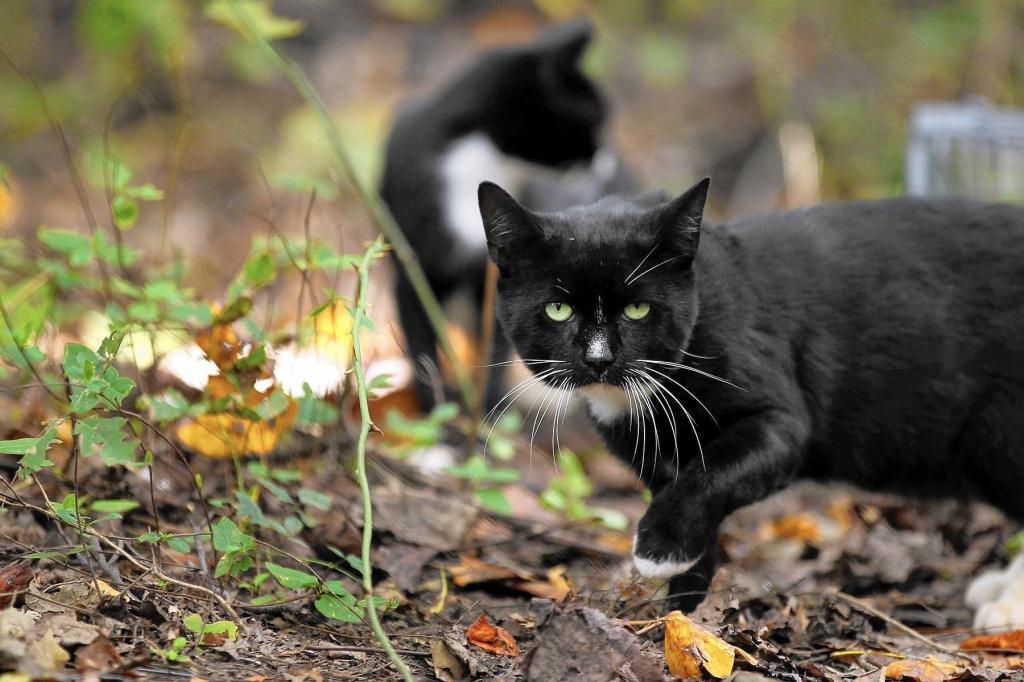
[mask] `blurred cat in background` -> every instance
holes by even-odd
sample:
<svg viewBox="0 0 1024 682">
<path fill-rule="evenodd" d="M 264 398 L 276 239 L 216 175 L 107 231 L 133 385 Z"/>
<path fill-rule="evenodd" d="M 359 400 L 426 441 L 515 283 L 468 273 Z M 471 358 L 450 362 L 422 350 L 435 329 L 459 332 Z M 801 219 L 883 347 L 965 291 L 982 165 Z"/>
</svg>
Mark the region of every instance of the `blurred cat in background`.
<svg viewBox="0 0 1024 682">
<path fill-rule="evenodd" d="M 477 187 L 483 179 L 498 182 L 533 210 L 555 210 L 591 202 L 606 194 L 633 189 L 630 175 L 612 152 L 602 147 L 609 106 L 597 85 L 580 70 L 580 59 L 593 34 L 590 22 L 578 21 L 552 26 L 528 43 L 486 51 L 426 97 L 406 103 L 395 120 L 388 141 L 380 193 L 420 261 L 432 290 L 443 305 L 459 292 L 470 293 L 479 310 L 483 300 L 487 259 L 486 239 L 477 204 Z M 396 267 L 395 295 L 408 353 L 416 368 L 416 394 L 422 409 L 429 410 L 442 396 L 437 380 L 437 338 L 404 270 Z M 491 408 L 503 394 L 503 364 L 490 367 L 483 404 Z M 501 363 L 510 351 L 502 330 L 496 327 L 489 363 Z"/>
</svg>

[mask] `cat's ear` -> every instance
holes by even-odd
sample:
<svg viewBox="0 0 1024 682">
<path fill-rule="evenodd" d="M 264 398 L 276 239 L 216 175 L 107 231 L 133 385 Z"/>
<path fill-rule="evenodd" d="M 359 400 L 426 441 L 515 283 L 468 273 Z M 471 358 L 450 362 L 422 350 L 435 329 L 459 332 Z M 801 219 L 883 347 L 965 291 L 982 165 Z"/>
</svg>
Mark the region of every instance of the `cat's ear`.
<svg viewBox="0 0 1024 682">
<path fill-rule="evenodd" d="M 554 25 L 544 31 L 535 39 L 534 44 L 537 50 L 552 63 L 562 67 L 574 67 L 579 61 L 585 49 L 593 37 L 593 24 L 586 18 Z"/>
<path fill-rule="evenodd" d="M 524 247 L 536 241 L 537 229 L 533 216 L 510 195 L 496 184 L 484 181 L 480 184 L 478 190 L 478 201 L 491 259 L 500 267 L 507 264 L 514 254 L 521 254 Z"/>
<path fill-rule="evenodd" d="M 695 254 L 698 246 L 703 215 L 711 179 L 706 177 L 662 208 L 658 217 L 660 236 L 666 248 L 677 254 L 692 258 Z"/>
</svg>

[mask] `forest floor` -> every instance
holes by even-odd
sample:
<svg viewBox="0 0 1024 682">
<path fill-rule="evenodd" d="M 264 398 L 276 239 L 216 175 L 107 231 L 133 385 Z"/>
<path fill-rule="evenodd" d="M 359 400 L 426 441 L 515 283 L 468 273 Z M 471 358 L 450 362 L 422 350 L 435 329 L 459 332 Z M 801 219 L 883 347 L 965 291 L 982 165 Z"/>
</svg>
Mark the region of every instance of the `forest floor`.
<svg viewBox="0 0 1024 682">
<path fill-rule="evenodd" d="M 382 623 L 416 679 L 669 680 L 663 649 L 665 607 L 663 585 L 638 579 L 630 569 L 630 534 L 587 521 L 568 522 L 540 504 L 536 490 L 558 473 L 536 453 L 522 482 L 504 488 L 514 513 L 500 515 L 483 509 L 456 479 L 423 471 L 376 451 L 369 464 L 375 514 L 375 592 L 390 602 Z M 1014 528 L 992 508 L 946 501 L 914 501 L 840 487 L 803 484 L 732 516 L 722 530 L 720 545 L 725 559 L 693 621 L 750 655 L 736 657 L 737 679 L 832 679 L 983 680 L 1024 679 L 1015 652 L 960 651 L 958 644 L 973 634 L 963 596 L 967 581 L 985 567 L 1001 563 Z M 270 606 L 252 606 L 238 587 L 227 590 L 209 574 L 210 557 L 171 550 L 139 552 L 115 544 L 155 524 L 143 509 L 103 523 L 102 533 L 112 542 L 90 552 L 29 562 L 19 560 L 29 552 L 54 552 L 75 543 L 31 508 L 0 513 L 0 566 L 16 608 L 0 611 L 0 659 L 36 660 L 40 679 L 69 662 L 85 679 L 330 680 L 386 680 L 398 677 L 367 625 L 327 619 L 313 608 L 314 594 L 304 593 Z M 352 444 L 342 439 L 337 442 L 309 441 L 285 457 L 305 488 L 331 494 L 335 504 L 279 551 L 300 553 L 303 545 L 325 560 L 359 551 L 362 513 L 359 489 L 339 458 Z M 644 504 L 628 472 L 604 456 L 586 460 L 595 490 L 589 502 L 637 518 Z M 191 502 L 188 477 L 170 470 L 154 482 L 162 532 L 198 533 L 200 513 Z M 151 482 L 134 473 L 114 478 L 106 467 L 83 467 L 78 483 L 97 497 L 141 494 Z M 187 633 L 181 618 L 190 613 L 212 623 L 226 602 L 234 607 L 239 628 L 234 638 L 222 632 L 191 632 L 196 643 L 168 658 L 168 643 Z M 224 461 L 196 458 L 210 500 L 226 493 L 233 474 Z M 46 484 L 19 491 L 27 506 L 45 505 Z"/>
</svg>

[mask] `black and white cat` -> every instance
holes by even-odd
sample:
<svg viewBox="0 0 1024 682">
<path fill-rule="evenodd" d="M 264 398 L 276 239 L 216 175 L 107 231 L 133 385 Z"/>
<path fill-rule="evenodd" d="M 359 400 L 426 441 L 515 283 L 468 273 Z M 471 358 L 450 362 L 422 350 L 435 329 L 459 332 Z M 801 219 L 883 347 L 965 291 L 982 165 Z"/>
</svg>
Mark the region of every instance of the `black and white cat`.
<svg viewBox="0 0 1024 682">
<path fill-rule="evenodd" d="M 532 213 L 493 183 L 479 185 L 479 199 L 490 255 L 499 268 L 497 315 L 519 354 L 537 360 L 529 368 L 551 386 L 580 391 L 609 450 L 632 465 L 653 491 L 652 503 L 638 525 L 634 548 L 635 565 L 644 576 L 673 577 L 669 588 L 682 608 L 698 603 L 715 566 L 718 526 L 729 513 L 781 490 L 798 477 L 848 480 L 867 487 L 930 495 L 977 496 L 1018 517 L 1024 516 L 1024 213 L 1023 207 L 947 199 L 894 199 L 833 204 L 709 225 L 702 220 L 709 183 L 707 178 L 674 200 L 613 198 L 555 213 Z"/>
<path fill-rule="evenodd" d="M 478 304 L 482 301 L 487 255 L 476 195 L 477 184 L 486 179 L 500 182 L 531 208 L 556 209 L 583 202 L 590 202 L 616 188 L 629 187 L 629 175 L 613 154 L 602 148 L 607 106 L 596 85 L 580 71 L 579 60 L 592 35 L 590 23 L 579 21 L 553 26 L 528 44 L 496 49 L 484 53 L 427 98 L 407 104 L 398 116 L 389 137 L 380 192 L 414 250 L 437 297 L 444 303 L 454 294 L 468 289 Z M 437 367 L 436 338 L 416 295 L 401 269 L 397 268 L 395 295 L 410 357 L 417 363 Z M 417 372 L 417 393 L 422 407 L 428 410 L 435 402 L 434 386 L 421 372 Z M 501 389 L 501 365 L 492 370 L 484 403 L 492 406 Z M 492 363 L 507 356 L 507 344 L 501 331 L 496 329 Z"/>
</svg>

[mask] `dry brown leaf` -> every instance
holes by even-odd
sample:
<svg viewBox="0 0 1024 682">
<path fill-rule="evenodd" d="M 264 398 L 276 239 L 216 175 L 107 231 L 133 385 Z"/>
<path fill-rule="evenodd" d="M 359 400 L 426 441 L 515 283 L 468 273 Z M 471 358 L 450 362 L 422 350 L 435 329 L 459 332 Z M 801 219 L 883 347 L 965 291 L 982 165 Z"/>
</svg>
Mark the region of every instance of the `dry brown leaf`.
<svg viewBox="0 0 1024 682">
<path fill-rule="evenodd" d="M 885 668 L 885 678 L 893 680 L 906 680 L 914 682 L 945 682 L 956 678 L 963 669 L 955 665 L 938 661 L 919 659 L 903 659 L 888 664 Z"/>
<path fill-rule="evenodd" d="M 443 640 L 435 639 L 431 641 L 431 659 L 435 677 L 443 682 L 459 682 L 466 677 L 466 667 Z"/>
<path fill-rule="evenodd" d="M 27 590 L 29 584 L 34 576 L 28 561 L 20 561 L 8 565 L 0 571 L 0 610 L 12 604 L 17 596 Z"/>
<path fill-rule="evenodd" d="M 494 625 L 489 621 L 485 613 L 481 613 L 477 619 L 466 631 L 467 642 L 491 653 L 508 656 L 520 656 L 520 651 L 512 635 L 502 628 Z"/>
<path fill-rule="evenodd" d="M 24 661 L 21 670 L 35 676 L 44 677 L 61 670 L 70 659 L 70 654 L 60 645 L 52 632 L 48 631 L 44 636 L 28 645 Z"/>
<path fill-rule="evenodd" d="M 693 622 L 678 610 L 665 615 L 664 653 L 670 672 L 677 677 L 686 678 L 702 678 L 702 669 L 715 678 L 724 679 L 732 673 L 735 657 L 735 648 Z"/>
<path fill-rule="evenodd" d="M 75 666 L 79 673 L 96 672 L 108 672 L 121 664 L 121 657 L 107 637 L 102 634 L 89 645 L 79 648 L 75 654 Z"/>
<path fill-rule="evenodd" d="M 257 421 L 246 419 L 230 414 L 200 415 L 193 420 L 179 425 L 176 430 L 177 439 L 192 450 L 209 457 L 219 458 L 246 455 L 262 455 L 271 453 L 280 439 L 290 427 L 298 410 L 298 404 L 289 397 L 289 405 L 283 413 L 272 419 Z"/>
<path fill-rule="evenodd" d="M 968 650 L 997 650 L 1001 649 L 1018 651 L 1024 649 L 1024 628 L 1012 631 L 1003 633 L 973 637 L 963 641 L 959 645 L 961 649 Z"/>
<path fill-rule="evenodd" d="M 799 540 L 806 542 L 816 542 L 820 540 L 820 530 L 817 520 L 807 513 L 786 514 L 770 524 L 769 530 L 770 536 L 774 538 Z"/>
<path fill-rule="evenodd" d="M 521 575 L 511 568 L 489 563 L 467 556 L 460 556 L 460 563 L 447 568 L 453 582 L 460 587 L 479 583 L 526 577 Z"/>
<path fill-rule="evenodd" d="M 509 583 L 510 587 L 539 598 L 548 599 L 560 604 L 569 594 L 572 588 L 564 576 L 566 570 L 566 566 L 557 566 L 547 572 L 546 581 L 537 580 L 514 582 Z"/>
</svg>

